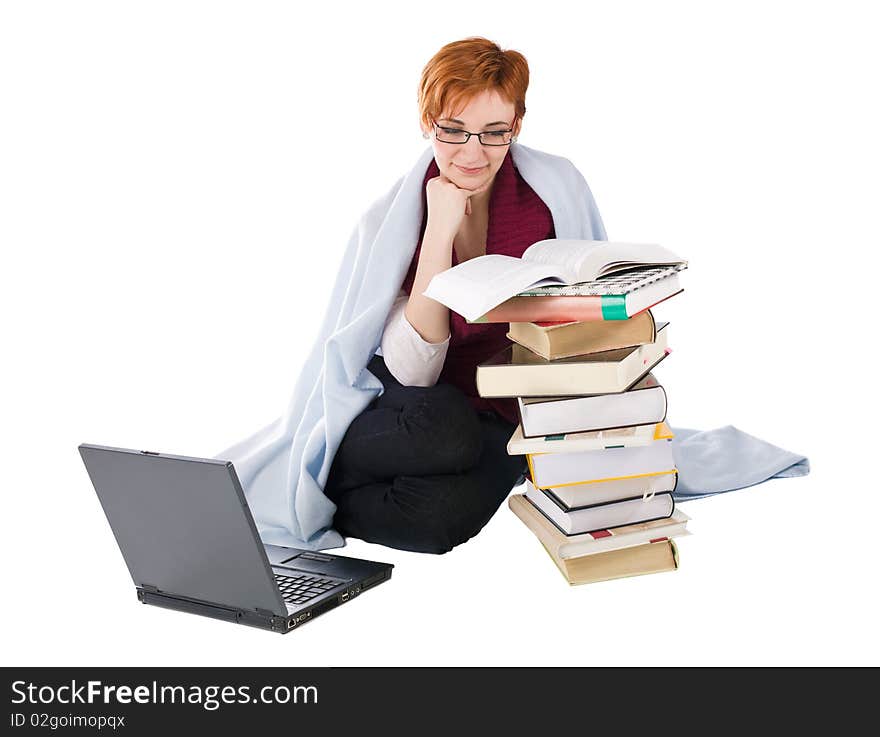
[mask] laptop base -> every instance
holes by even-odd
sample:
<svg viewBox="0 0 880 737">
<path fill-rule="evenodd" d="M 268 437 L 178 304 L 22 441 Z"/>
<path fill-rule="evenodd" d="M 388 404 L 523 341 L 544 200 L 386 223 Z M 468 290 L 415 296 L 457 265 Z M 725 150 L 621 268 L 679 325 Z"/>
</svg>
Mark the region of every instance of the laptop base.
<svg viewBox="0 0 880 737">
<path fill-rule="evenodd" d="M 238 624 L 250 626 L 283 634 L 290 632 L 326 612 L 348 601 L 364 591 L 390 579 L 393 568 L 389 567 L 372 578 L 359 583 L 355 588 L 343 590 L 328 599 L 322 599 L 312 606 L 307 606 L 285 617 L 278 616 L 268 611 L 263 612 L 227 607 L 147 590 L 142 588 L 137 589 L 138 600 L 143 603 L 192 614 L 196 614 Z"/>
</svg>

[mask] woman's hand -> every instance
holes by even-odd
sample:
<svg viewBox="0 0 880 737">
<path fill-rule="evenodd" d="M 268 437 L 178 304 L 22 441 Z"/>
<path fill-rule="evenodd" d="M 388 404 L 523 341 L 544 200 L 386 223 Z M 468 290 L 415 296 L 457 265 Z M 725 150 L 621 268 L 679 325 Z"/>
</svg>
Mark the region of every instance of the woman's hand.
<svg viewBox="0 0 880 737">
<path fill-rule="evenodd" d="M 486 191 L 491 184 L 491 179 L 476 189 L 470 190 L 460 188 L 444 175 L 440 175 L 429 180 L 426 186 L 426 190 L 428 210 L 428 227 L 445 238 L 453 240 L 457 233 L 465 216 L 471 214 L 471 208 L 470 197 L 480 193 Z"/>
</svg>

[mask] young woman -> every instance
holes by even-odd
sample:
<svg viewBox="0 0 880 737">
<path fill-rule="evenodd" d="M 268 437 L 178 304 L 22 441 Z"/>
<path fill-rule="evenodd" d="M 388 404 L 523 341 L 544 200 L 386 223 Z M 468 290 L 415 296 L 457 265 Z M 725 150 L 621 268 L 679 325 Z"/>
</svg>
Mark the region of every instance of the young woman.
<svg viewBox="0 0 880 737">
<path fill-rule="evenodd" d="M 551 211 L 519 174 L 509 153 L 522 125 L 529 72 L 525 57 L 482 38 L 471 38 L 444 46 L 424 67 L 418 92 L 422 134 L 432 142 L 434 158 L 424 176 L 422 231 L 410 268 L 385 324 L 380 351 L 367 366 L 386 389 L 351 423 L 336 454 L 323 492 L 337 505 L 333 525 L 341 534 L 405 550 L 443 554 L 479 533 L 526 471 L 524 457 L 507 455 L 506 445 L 517 424 L 514 399 L 486 400 L 479 397 L 475 385 L 476 366 L 508 345 L 507 324 L 470 324 L 443 305 L 422 295 L 433 276 L 463 261 L 492 252 L 519 257 L 534 242 L 555 236 Z"/>
</svg>

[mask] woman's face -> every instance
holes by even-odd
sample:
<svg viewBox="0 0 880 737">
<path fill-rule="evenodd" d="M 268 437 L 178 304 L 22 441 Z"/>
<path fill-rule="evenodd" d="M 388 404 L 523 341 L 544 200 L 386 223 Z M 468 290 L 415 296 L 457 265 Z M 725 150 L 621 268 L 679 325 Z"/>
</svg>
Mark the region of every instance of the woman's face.
<svg viewBox="0 0 880 737">
<path fill-rule="evenodd" d="M 451 144 L 436 140 L 434 126 L 425 131 L 431 137 L 435 160 L 441 173 L 462 189 L 473 190 L 492 180 L 502 164 L 510 146 L 485 146 L 480 143 L 478 136 L 472 135 L 465 144 Z M 513 103 L 507 102 L 495 91 L 485 91 L 473 97 L 461 111 L 445 111 L 436 120 L 439 126 L 461 129 L 475 133 L 493 130 L 508 130 L 514 121 L 515 109 Z M 518 132 L 520 121 L 516 121 L 515 136 Z"/>
</svg>

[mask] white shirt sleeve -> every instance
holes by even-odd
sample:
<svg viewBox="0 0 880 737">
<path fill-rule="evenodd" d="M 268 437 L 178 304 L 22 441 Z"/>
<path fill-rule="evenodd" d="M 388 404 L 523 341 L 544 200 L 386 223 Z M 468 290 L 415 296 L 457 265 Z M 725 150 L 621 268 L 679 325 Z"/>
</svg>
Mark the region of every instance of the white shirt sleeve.
<svg viewBox="0 0 880 737">
<path fill-rule="evenodd" d="M 401 290 L 392 306 L 384 328 L 381 344 L 381 354 L 389 371 L 399 383 L 405 386 L 434 386 L 437 382 L 444 364 L 451 335 L 439 343 L 430 343 L 424 340 L 407 319 L 405 313 L 408 296 L 405 291 Z"/>
</svg>

